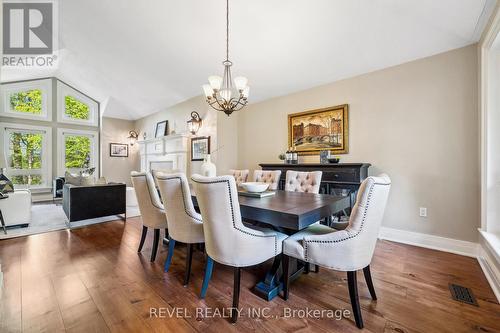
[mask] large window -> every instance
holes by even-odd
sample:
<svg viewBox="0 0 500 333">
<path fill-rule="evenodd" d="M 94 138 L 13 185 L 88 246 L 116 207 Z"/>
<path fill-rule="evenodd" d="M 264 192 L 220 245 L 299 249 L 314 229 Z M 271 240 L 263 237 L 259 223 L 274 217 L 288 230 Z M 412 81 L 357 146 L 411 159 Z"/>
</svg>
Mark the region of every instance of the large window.
<svg viewBox="0 0 500 333">
<path fill-rule="evenodd" d="M 58 173 L 63 175 L 65 171 L 74 172 L 78 172 L 82 170 L 94 167 L 97 168 L 98 164 L 97 132 L 67 129 L 58 129 L 58 140 L 59 162 Z"/>
<path fill-rule="evenodd" d="M 3 144 L 6 154 L 7 165 L 6 174 L 17 187 L 26 188 L 35 188 L 48 187 L 51 181 L 51 163 L 50 159 L 51 155 L 51 128 L 25 125 L 1 123 Z"/>
<path fill-rule="evenodd" d="M 50 79 L 45 80 L 37 80 L 29 82 L 10 83 L 2 85 L 1 94 L 3 106 L 0 112 L 0 116 L 48 121 L 52 119 L 51 105 L 52 83 Z"/>
<path fill-rule="evenodd" d="M 85 95 L 70 87 L 63 83 L 58 81 L 57 85 L 58 111 L 58 122 L 87 125 L 90 126 L 98 126 L 98 103 Z"/>
</svg>

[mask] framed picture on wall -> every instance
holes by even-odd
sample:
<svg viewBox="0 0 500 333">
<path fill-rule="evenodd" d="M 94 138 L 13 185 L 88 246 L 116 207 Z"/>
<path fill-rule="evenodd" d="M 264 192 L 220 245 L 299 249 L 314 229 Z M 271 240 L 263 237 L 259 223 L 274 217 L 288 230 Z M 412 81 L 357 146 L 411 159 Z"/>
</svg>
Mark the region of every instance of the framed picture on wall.
<svg viewBox="0 0 500 333">
<path fill-rule="evenodd" d="M 334 154 L 348 154 L 348 104 L 337 106 L 297 113 L 288 115 L 288 146 L 296 148 L 297 152 L 301 155 L 307 155 L 320 154 L 321 151 L 327 150 Z"/>
<path fill-rule="evenodd" d="M 156 124 L 155 137 L 156 138 L 168 135 L 168 120 L 163 121 L 159 122 Z"/>
<path fill-rule="evenodd" d="M 196 137 L 191 139 L 191 161 L 203 161 L 206 155 L 211 153 L 210 152 L 210 136 L 206 136 L 208 137 Z"/>
<path fill-rule="evenodd" d="M 128 157 L 128 144 L 114 143 L 110 143 L 110 157 Z"/>
</svg>

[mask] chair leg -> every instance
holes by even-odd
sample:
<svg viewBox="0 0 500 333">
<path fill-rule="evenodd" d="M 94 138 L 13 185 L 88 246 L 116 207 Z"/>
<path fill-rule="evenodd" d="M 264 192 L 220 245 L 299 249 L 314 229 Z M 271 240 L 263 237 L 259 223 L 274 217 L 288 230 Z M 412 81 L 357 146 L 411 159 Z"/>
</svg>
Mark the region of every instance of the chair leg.
<svg viewBox="0 0 500 333">
<path fill-rule="evenodd" d="M 374 287 L 372 279 L 370 270 L 370 266 L 369 265 L 362 269 L 365 277 L 365 280 L 371 296 L 373 300 L 377 300 L 377 298 Z"/>
<path fill-rule="evenodd" d="M 158 229 L 154 229 L 154 238 L 152 251 L 151 258 L 150 262 L 154 262 L 156 257 L 158 246 L 160 234 L 160 230 Z"/>
<path fill-rule="evenodd" d="M 208 287 L 209 282 L 211 278 L 213 267 L 213 259 L 208 256 L 207 257 L 206 266 L 205 271 L 200 298 L 205 298 Z"/>
<path fill-rule="evenodd" d="M 168 252 L 164 267 L 164 272 L 168 272 L 172 259 L 174 251 L 175 245 L 175 240 L 171 238 L 169 238 L 169 241 Z"/>
<path fill-rule="evenodd" d="M 314 267 L 314 273 L 319 273 L 319 266 L 315 264 Z"/>
<path fill-rule="evenodd" d="M 167 238 L 168 240 L 169 236 L 168 229 L 167 228 L 163 229 L 165 230 L 165 238 Z"/>
<path fill-rule="evenodd" d="M 142 249 L 147 235 L 147 230 L 149 229 L 145 226 L 143 226 L 141 238 L 138 250 L 138 252 L 141 252 Z"/>
<path fill-rule="evenodd" d="M 310 270 L 310 264 L 309 262 L 305 262 L 304 267 L 304 274 L 309 274 Z"/>
<path fill-rule="evenodd" d="M 284 254 L 283 255 L 283 296 L 284 300 L 288 300 L 289 296 L 289 271 L 290 257 Z"/>
<path fill-rule="evenodd" d="M 186 263 L 186 268 L 184 281 L 184 285 L 185 287 L 188 285 L 190 277 L 191 272 L 191 268 L 193 251 L 194 244 L 187 244 Z"/>
<path fill-rule="evenodd" d="M 356 325 L 359 329 L 363 328 L 363 323 L 361 311 L 359 301 L 357 286 L 357 278 L 356 271 L 347 271 L 349 294 L 350 298 Z"/>
<path fill-rule="evenodd" d="M 240 282 L 241 268 L 239 267 L 234 267 L 234 274 L 233 295 L 233 302 L 231 312 L 231 322 L 235 324 L 238 318 L 238 311 L 237 311 L 239 303 L 240 286 Z"/>
</svg>

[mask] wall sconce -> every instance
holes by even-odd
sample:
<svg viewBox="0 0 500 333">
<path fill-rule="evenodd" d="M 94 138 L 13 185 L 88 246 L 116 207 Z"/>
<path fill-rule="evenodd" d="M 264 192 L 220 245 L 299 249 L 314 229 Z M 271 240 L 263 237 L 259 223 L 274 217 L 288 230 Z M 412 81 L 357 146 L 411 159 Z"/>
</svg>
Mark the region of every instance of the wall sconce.
<svg viewBox="0 0 500 333">
<path fill-rule="evenodd" d="M 194 111 L 192 112 L 191 113 L 191 119 L 188 121 L 187 122 L 189 131 L 193 134 L 193 135 L 197 133 L 197 132 L 201 126 L 202 122 L 202 120 L 199 114 L 195 111 Z"/>
<path fill-rule="evenodd" d="M 138 134 L 135 130 L 131 130 L 130 132 L 129 130 L 129 136 L 127 137 L 130 141 L 130 145 L 133 146 L 136 142 L 138 138 Z"/>
</svg>

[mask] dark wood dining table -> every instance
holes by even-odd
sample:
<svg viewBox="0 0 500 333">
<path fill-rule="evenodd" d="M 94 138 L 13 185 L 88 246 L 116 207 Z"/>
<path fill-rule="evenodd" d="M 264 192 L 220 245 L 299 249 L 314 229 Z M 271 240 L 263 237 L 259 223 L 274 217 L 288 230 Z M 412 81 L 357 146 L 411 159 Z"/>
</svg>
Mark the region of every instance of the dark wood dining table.
<svg viewBox="0 0 500 333">
<path fill-rule="evenodd" d="M 239 200 L 241 215 L 243 220 L 266 224 L 276 230 L 290 235 L 307 227 L 312 224 L 329 218 L 334 214 L 350 206 L 350 197 L 323 194 L 319 194 L 296 192 L 290 192 L 278 190 L 274 195 L 261 198 L 245 196 L 241 194 L 238 196 Z M 272 267 L 266 274 L 265 278 L 256 285 L 253 289 L 254 293 L 268 301 L 276 297 L 282 288 L 281 275 L 282 275 L 281 260 L 281 256 L 277 256 L 274 260 Z M 292 273 L 291 278 L 292 280 L 304 271 L 304 264 L 293 260 L 291 270 Z M 192 191 L 192 199 L 195 207 L 198 207 L 195 193 Z"/>
</svg>

